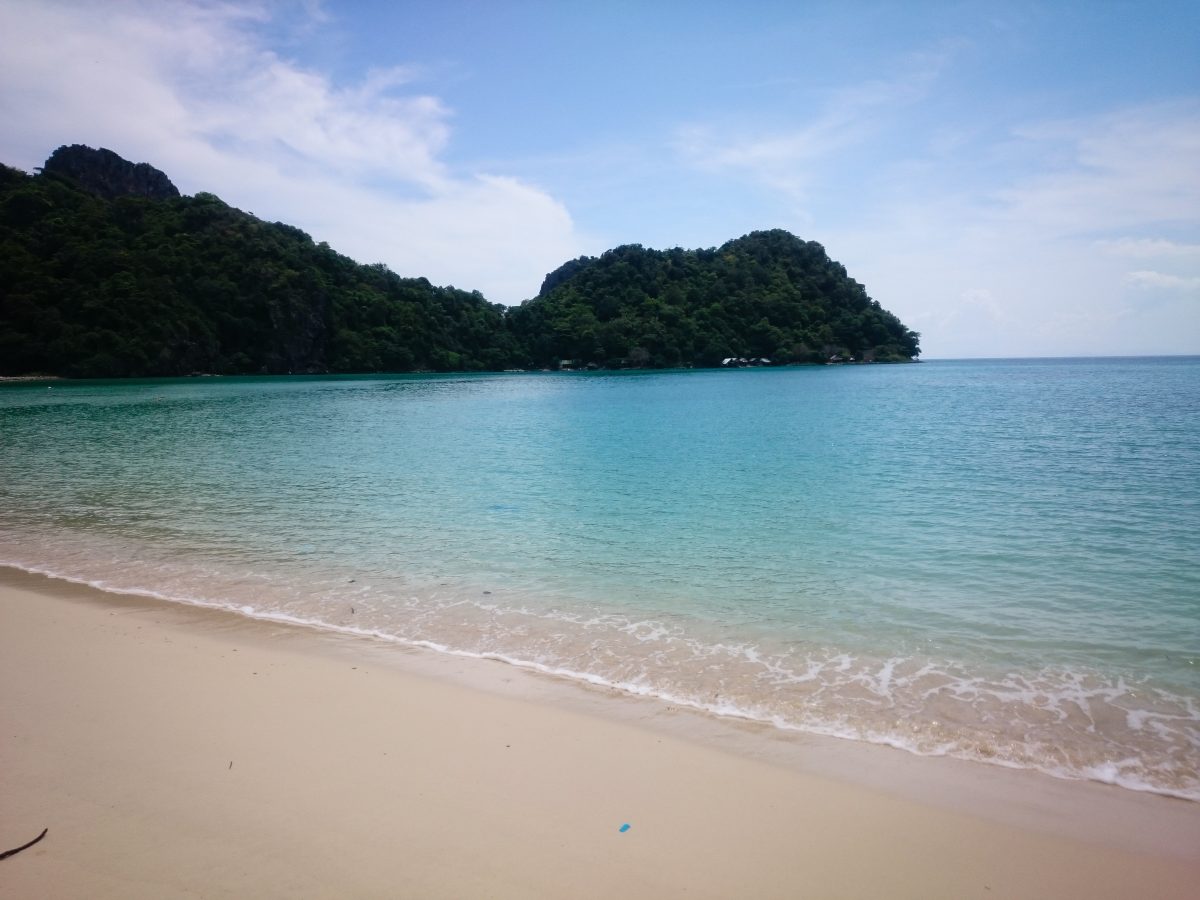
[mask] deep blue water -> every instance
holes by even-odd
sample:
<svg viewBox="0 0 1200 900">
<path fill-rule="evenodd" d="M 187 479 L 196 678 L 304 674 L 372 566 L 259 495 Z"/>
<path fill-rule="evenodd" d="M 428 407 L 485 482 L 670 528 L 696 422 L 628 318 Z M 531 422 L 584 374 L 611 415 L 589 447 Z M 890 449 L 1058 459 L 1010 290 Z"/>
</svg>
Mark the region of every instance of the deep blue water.
<svg viewBox="0 0 1200 900">
<path fill-rule="evenodd" d="M 103 585 L 387 636 L 456 652 L 483 654 L 778 725 L 1200 797 L 1200 358 L 928 362 L 917 365 L 630 373 L 158 380 L 0 385 L 0 562 Z"/>
</svg>

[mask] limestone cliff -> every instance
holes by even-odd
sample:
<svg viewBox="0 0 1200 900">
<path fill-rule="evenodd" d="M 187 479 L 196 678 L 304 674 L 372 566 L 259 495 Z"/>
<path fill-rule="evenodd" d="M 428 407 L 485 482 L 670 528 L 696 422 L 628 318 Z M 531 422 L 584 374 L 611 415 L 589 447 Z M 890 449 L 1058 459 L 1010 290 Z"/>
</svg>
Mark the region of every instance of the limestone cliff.
<svg viewBox="0 0 1200 900">
<path fill-rule="evenodd" d="M 164 172 L 146 163 L 132 163 L 110 150 L 103 148 L 97 150 L 84 145 L 61 146 L 49 157 L 42 169 L 44 174 L 65 176 L 89 192 L 106 199 L 131 196 L 159 199 L 179 198 L 180 193 Z"/>
</svg>

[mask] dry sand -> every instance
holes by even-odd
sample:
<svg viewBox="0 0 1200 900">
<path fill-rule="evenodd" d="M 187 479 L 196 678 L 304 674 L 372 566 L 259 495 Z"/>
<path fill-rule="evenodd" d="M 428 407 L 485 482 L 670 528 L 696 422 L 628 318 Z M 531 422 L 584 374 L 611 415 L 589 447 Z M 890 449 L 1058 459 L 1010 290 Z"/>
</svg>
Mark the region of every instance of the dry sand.
<svg viewBox="0 0 1200 900">
<path fill-rule="evenodd" d="M 377 897 L 1186 898 L 1200 893 L 1200 804 L 948 760 L 925 760 L 883 748 L 789 736 L 533 676 L 499 663 L 464 660 L 98 591 L 0 569 L 0 851 L 20 845 L 48 826 L 45 841 L 0 863 L 0 897 Z"/>
</svg>

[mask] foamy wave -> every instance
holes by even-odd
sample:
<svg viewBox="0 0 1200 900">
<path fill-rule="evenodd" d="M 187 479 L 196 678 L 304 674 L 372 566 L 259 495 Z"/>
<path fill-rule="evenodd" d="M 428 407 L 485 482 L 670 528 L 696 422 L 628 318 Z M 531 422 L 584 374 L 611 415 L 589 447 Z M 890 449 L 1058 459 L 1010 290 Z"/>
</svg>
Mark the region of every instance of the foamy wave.
<svg viewBox="0 0 1200 900">
<path fill-rule="evenodd" d="M 878 659 L 836 648 L 784 645 L 768 649 L 758 643 L 701 638 L 684 623 L 563 609 L 541 609 L 443 592 L 401 599 L 343 579 L 315 606 L 292 610 L 246 601 L 243 595 L 213 596 L 211 585 L 270 584 L 262 575 L 198 572 L 190 565 L 170 577 L 206 585 L 206 592 L 146 587 L 128 578 L 84 573 L 80 565 L 52 567 L 9 557 L 1 565 L 114 593 L 231 612 L 250 619 L 349 635 L 466 658 L 492 660 L 546 675 L 665 702 L 704 713 L 770 725 L 778 729 L 874 743 L 925 756 L 949 756 L 1013 768 L 1033 769 L 1058 778 L 1091 780 L 1200 802 L 1200 712 L 1196 698 L 1117 678 L 1064 670 L 973 673 L 945 662 L 894 655 Z M 352 602 L 361 604 L 353 622 L 328 614 Z"/>
</svg>

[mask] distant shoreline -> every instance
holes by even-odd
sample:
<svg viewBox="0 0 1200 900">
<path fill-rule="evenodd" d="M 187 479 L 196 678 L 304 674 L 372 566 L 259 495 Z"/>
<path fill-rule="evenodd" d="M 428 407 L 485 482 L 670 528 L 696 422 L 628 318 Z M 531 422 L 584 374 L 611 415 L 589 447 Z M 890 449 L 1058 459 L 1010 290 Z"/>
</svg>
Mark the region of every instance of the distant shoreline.
<svg viewBox="0 0 1200 900">
<path fill-rule="evenodd" d="M 248 378 L 311 377 L 392 377 L 410 375 L 443 375 L 447 376 L 558 373 L 576 374 L 588 372 L 604 373 L 627 372 L 649 373 L 656 372 L 664 373 L 686 371 L 723 371 L 747 369 L 782 369 L 888 365 L 905 365 L 921 363 L 921 359 L 905 360 L 843 360 L 827 362 L 802 362 L 777 364 L 712 366 L 687 366 L 663 368 L 644 367 L 640 368 L 573 367 L 489 370 L 463 370 L 441 371 L 423 369 L 419 370 L 363 372 L 347 371 L 268 373 L 227 373 L 195 372 L 184 375 L 143 375 L 79 378 L 70 376 L 33 374 L 9 376 L 0 375 L 0 382 L 67 381 L 129 381 L 151 379 Z"/>
<path fill-rule="evenodd" d="M 57 375 L 0 375 L 0 384 L 44 381 L 73 382 L 99 381 L 114 382 L 145 380 L 184 380 L 200 378 L 244 378 L 249 379 L 299 377 L 317 378 L 324 377 L 399 377 L 412 375 L 439 376 L 535 374 L 628 373 L 665 373 L 690 371 L 709 372 L 749 369 L 808 369 L 832 367 L 897 366 L 931 363 L 1056 362 L 1067 361 L 1182 360 L 1200 359 L 1198 354 L 1161 354 L 1139 355 L 993 357 L 926 357 L 907 360 L 862 361 L 823 363 L 790 363 L 778 365 L 651 368 L 539 369 L 470 370 L 438 371 L 428 370 L 352 372 L 240 373 L 193 373 L 186 375 L 146 375 L 85 378 Z"/>
</svg>

